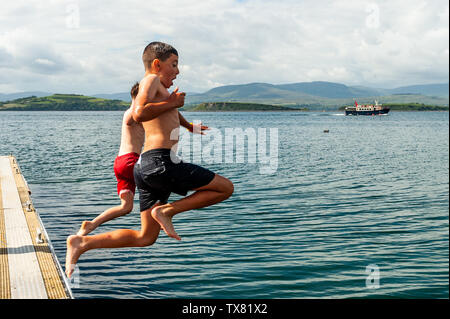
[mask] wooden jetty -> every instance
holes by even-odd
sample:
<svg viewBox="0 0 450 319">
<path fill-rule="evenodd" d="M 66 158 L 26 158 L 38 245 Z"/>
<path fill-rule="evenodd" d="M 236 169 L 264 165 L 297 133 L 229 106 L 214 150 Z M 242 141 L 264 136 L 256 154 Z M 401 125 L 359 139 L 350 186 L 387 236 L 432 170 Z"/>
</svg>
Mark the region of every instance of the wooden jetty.
<svg viewBox="0 0 450 319">
<path fill-rule="evenodd" d="M 31 192 L 21 172 L 16 159 L 11 156 L 0 156 L 0 299 L 73 299 L 69 283 L 56 256 L 52 245 L 39 215 L 36 211 L 31 200 Z"/>
</svg>

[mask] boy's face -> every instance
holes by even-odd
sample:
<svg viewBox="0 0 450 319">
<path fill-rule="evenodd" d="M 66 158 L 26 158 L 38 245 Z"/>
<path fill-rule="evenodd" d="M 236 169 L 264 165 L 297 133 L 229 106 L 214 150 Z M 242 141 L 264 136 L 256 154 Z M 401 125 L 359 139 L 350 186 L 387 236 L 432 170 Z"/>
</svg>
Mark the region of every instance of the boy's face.
<svg viewBox="0 0 450 319">
<path fill-rule="evenodd" d="M 164 61 L 160 61 L 160 67 L 158 73 L 161 83 L 165 86 L 163 87 L 168 88 L 173 85 L 173 81 L 175 80 L 177 75 L 179 74 L 178 63 L 178 56 L 174 54 L 171 54 L 169 58 Z"/>
</svg>

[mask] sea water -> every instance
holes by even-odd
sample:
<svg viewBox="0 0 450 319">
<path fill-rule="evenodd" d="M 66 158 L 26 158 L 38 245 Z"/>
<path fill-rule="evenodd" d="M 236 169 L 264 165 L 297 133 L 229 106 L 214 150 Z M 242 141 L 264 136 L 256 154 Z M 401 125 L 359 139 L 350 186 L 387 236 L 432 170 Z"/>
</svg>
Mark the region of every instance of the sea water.
<svg viewBox="0 0 450 319">
<path fill-rule="evenodd" d="M 188 158 L 230 179 L 236 188 L 232 197 L 212 207 L 181 213 L 174 218 L 174 226 L 183 241 L 177 241 L 161 233 L 156 243 L 150 247 L 92 250 L 81 256 L 78 263 L 77 284 L 72 292 L 78 298 L 449 298 L 449 112 L 392 112 L 385 116 L 348 116 L 335 112 L 279 112 L 182 113 L 189 121 L 199 121 L 225 136 L 226 129 L 240 129 L 259 133 L 258 129 L 266 129 L 267 155 L 274 146 L 272 170 L 261 172 L 260 156 L 251 162 L 250 138 L 245 137 L 244 161 L 219 159 L 207 162 L 192 156 Z M 67 236 L 77 232 L 82 221 L 92 219 L 109 207 L 119 205 L 113 163 L 119 147 L 122 112 L 0 112 L 0 155 L 14 154 L 32 191 L 32 200 L 45 225 L 60 262 L 64 265 Z M 139 201 L 136 195 L 133 212 L 102 225 L 93 234 L 124 228 L 140 229 Z M 192 138 L 183 131 L 181 147 Z M 231 147 L 238 151 L 238 145 L 222 145 L 223 153 Z M 270 134 L 276 132 L 277 140 L 270 145 Z M 181 197 L 173 194 L 170 201 Z M 204 139 L 200 145 L 211 143 Z"/>
</svg>

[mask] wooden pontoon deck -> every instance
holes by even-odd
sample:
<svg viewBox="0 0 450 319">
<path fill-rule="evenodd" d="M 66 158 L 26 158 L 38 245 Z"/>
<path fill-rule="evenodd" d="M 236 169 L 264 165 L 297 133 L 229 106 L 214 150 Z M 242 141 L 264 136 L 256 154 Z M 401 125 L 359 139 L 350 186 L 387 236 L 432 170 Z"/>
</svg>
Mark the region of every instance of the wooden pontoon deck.
<svg viewBox="0 0 450 319">
<path fill-rule="evenodd" d="M 14 156 L 0 156 L 0 299 L 64 299 L 73 298 L 69 283 L 63 272 L 60 264 L 55 254 L 47 233 L 42 222 L 31 201 L 31 193 Z"/>
</svg>

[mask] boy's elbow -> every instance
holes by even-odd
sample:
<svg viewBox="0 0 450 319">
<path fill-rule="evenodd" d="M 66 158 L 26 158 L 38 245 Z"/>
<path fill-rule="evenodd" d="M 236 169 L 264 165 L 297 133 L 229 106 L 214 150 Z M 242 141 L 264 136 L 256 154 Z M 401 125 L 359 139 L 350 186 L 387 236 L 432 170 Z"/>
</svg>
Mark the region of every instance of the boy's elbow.
<svg viewBox="0 0 450 319">
<path fill-rule="evenodd" d="M 154 119 L 155 118 L 157 117 L 152 114 L 146 113 L 144 114 L 143 112 L 139 112 L 134 114 L 133 115 L 133 119 L 137 122 L 139 123 L 149 121 Z"/>
<path fill-rule="evenodd" d="M 139 114 L 133 113 L 133 114 L 132 116 L 134 121 L 139 123 L 142 122 L 142 116 Z"/>
<path fill-rule="evenodd" d="M 134 121 L 139 122 L 143 122 L 143 119 L 142 108 L 136 107 L 138 108 L 135 108 L 132 112 L 132 117 Z"/>
<path fill-rule="evenodd" d="M 132 115 L 133 119 L 137 122 L 143 122 L 152 120 L 158 116 L 158 112 L 157 112 L 147 105 L 145 106 L 147 107 L 139 106 L 139 105 L 134 108 Z"/>
</svg>

